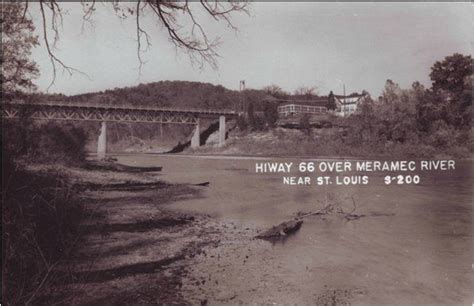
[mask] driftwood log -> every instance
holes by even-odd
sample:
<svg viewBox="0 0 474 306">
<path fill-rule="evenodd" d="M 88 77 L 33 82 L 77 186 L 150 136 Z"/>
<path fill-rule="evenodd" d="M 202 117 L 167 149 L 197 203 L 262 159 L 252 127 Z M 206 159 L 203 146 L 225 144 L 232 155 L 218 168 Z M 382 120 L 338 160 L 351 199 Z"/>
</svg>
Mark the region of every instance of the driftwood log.
<svg viewBox="0 0 474 306">
<path fill-rule="evenodd" d="M 280 238 L 297 231 L 298 230 L 299 230 L 303 222 L 302 220 L 294 219 L 296 220 L 287 221 L 275 226 L 267 230 L 256 236 L 256 238 L 261 239 L 275 239 Z"/>
<path fill-rule="evenodd" d="M 108 158 L 107 160 L 101 161 L 95 161 L 91 160 L 86 162 L 83 168 L 90 170 L 106 171 L 123 172 L 137 173 L 152 172 L 157 172 L 162 171 L 162 167 L 137 167 L 124 165 L 117 163 L 115 158 Z"/>
<path fill-rule="evenodd" d="M 340 206 L 333 204 L 327 204 L 322 208 L 316 211 L 305 213 L 298 213 L 296 218 L 292 220 L 281 223 L 261 233 L 255 237 L 260 239 L 273 240 L 284 237 L 288 234 L 294 233 L 299 230 L 303 222 L 303 218 L 314 216 L 321 216 L 330 214 L 340 216 L 344 218 L 346 222 L 356 220 L 365 217 L 395 216 L 395 213 L 388 213 L 374 212 L 363 214 L 358 214 L 354 212 L 357 208 L 354 198 L 352 198 L 353 208 L 350 212 L 345 212 Z"/>
</svg>

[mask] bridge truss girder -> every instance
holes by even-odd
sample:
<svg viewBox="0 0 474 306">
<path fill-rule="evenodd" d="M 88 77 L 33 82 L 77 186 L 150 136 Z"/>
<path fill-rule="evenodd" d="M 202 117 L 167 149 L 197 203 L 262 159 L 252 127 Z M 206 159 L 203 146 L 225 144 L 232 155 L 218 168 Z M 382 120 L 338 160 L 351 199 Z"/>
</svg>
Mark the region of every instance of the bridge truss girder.
<svg viewBox="0 0 474 306">
<path fill-rule="evenodd" d="M 192 148 L 200 145 L 200 119 L 214 119 L 219 118 L 219 145 L 223 144 L 225 140 L 225 125 L 226 117 L 231 118 L 239 115 L 232 111 L 187 109 L 189 110 L 166 108 L 152 108 L 117 106 L 102 106 L 76 105 L 68 103 L 45 104 L 31 103 L 19 103 L 5 102 L 1 104 L 2 106 L 2 117 L 8 119 L 26 119 L 49 120 L 78 121 L 92 121 L 101 122 L 101 131 L 98 141 L 98 156 L 100 159 L 105 158 L 107 144 L 106 137 L 106 122 L 147 123 L 170 124 L 186 124 L 195 126 L 191 143 Z"/>
<path fill-rule="evenodd" d="M 176 124 L 185 124 L 196 125 L 198 122 L 198 118 L 204 118 L 208 117 L 213 118 L 223 115 L 234 116 L 231 112 L 188 110 L 158 109 L 150 109 L 115 107 L 70 106 L 64 105 L 26 104 L 3 103 L 2 108 L 2 117 L 11 119 L 20 118 L 27 118 L 43 120 L 64 120 L 110 122 L 145 123 Z"/>
</svg>

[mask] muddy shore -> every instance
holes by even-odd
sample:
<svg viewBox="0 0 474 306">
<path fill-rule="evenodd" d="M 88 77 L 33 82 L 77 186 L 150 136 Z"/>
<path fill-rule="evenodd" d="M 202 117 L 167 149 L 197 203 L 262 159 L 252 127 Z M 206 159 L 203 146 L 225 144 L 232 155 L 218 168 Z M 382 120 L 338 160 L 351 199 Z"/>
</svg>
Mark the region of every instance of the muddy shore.
<svg viewBox="0 0 474 306">
<path fill-rule="evenodd" d="M 250 239 L 256 233 L 248 228 L 241 231 L 231 224 L 214 221 L 209 215 L 184 213 L 169 209 L 168 205 L 174 201 L 200 197 L 202 186 L 166 183 L 160 179 L 160 173 L 154 169 L 144 168 L 140 171 L 131 167 L 100 165 L 95 164 L 87 169 L 62 167 L 80 191 L 80 197 L 87 212 L 80 228 L 82 237 L 76 248 L 74 256 L 61 263 L 54 277 L 52 286 L 42 297 L 43 301 L 50 303 L 81 305 L 128 304 L 203 304 L 215 301 L 224 301 L 222 292 L 216 297 L 200 294 L 197 286 L 183 294 L 183 284 L 205 285 L 207 279 L 190 274 L 192 266 L 225 241 L 240 241 Z M 229 302 L 235 297 L 231 291 L 228 295 Z"/>
<path fill-rule="evenodd" d="M 279 189 L 277 195 L 268 194 L 276 183 L 272 177 L 266 177 L 264 181 L 248 172 L 253 163 L 245 159 L 235 160 L 200 159 L 146 155 L 117 157 L 120 163 L 127 166 L 119 168 L 65 169 L 81 191 L 82 200 L 89 213 L 82 225 L 83 238 L 74 256 L 60 267 L 61 272 L 47 298 L 63 304 L 143 304 L 147 305 L 160 304 L 315 304 L 319 305 L 380 304 L 459 304 L 471 299 L 471 267 L 465 268 L 471 257 L 471 208 L 469 202 L 470 171 L 461 170 L 452 175 L 426 177 L 422 186 L 400 189 L 375 184 L 368 187 L 320 192 L 316 189 Z M 285 240 L 271 242 L 254 238 L 260 233 L 283 221 L 307 215 L 299 232 Z M 340 206 L 320 214 L 313 214 L 326 206 L 319 203 L 330 194 L 334 194 L 331 204 L 340 202 Z M 149 167 L 163 166 L 162 173 Z M 357 204 L 357 209 L 352 206 L 352 196 Z"/>
</svg>

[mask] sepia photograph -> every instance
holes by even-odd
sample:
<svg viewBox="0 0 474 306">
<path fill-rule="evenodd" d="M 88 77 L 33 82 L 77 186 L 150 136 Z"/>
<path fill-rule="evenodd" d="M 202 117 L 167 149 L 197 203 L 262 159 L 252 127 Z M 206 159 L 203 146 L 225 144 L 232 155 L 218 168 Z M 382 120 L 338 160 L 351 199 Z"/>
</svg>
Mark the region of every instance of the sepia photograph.
<svg viewBox="0 0 474 306">
<path fill-rule="evenodd" d="M 474 305 L 473 188 L 474 130 L 472 126 L 474 9 L 471 2 L 305 2 L 148 0 L 126 1 L 90 1 L 24 0 L 1 2 L 2 224 L 2 269 L 0 305 L 441 305 Z"/>
</svg>

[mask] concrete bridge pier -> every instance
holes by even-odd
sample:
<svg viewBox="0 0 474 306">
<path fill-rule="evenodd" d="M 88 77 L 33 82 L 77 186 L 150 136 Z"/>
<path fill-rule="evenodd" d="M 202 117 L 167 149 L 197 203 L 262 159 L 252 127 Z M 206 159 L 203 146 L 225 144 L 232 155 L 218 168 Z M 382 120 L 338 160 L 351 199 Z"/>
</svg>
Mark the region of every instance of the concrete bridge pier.
<svg viewBox="0 0 474 306">
<path fill-rule="evenodd" d="M 195 129 L 193 133 L 193 135 L 191 139 L 191 148 L 195 148 L 200 146 L 200 121 L 198 117 L 196 124 Z"/>
<path fill-rule="evenodd" d="M 101 124 L 100 134 L 98 138 L 98 144 L 97 151 L 98 159 L 103 160 L 101 159 L 105 159 L 106 155 L 107 139 L 106 133 L 107 131 L 107 126 L 105 121 L 104 120 Z"/>
<path fill-rule="evenodd" d="M 219 119 L 219 146 L 223 146 L 225 142 L 226 130 L 226 120 L 225 116 L 220 116 Z"/>
</svg>

